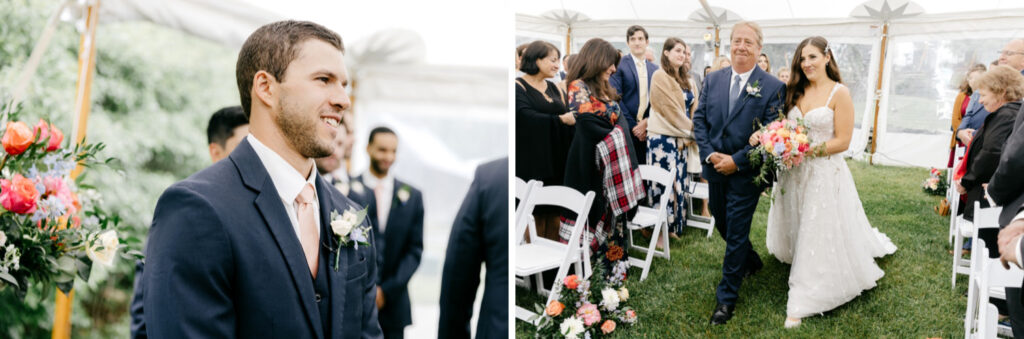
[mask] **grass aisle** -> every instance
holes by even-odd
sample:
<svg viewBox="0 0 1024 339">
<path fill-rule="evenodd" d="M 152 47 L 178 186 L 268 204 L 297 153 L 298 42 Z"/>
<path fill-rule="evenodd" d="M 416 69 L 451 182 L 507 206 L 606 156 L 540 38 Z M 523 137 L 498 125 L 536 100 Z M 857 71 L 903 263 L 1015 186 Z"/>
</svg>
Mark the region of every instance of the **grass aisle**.
<svg viewBox="0 0 1024 339">
<path fill-rule="evenodd" d="M 948 218 L 933 213 L 932 208 L 941 198 L 922 193 L 920 184 L 928 172 L 917 168 L 870 166 L 866 162 L 848 161 L 867 215 L 873 226 L 886 233 L 899 248 L 895 254 L 876 260 L 886 274 L 873 289 L 866 291 L 851 302 L 821 316 L 806 318 L 800 328 L 789 331 L 783 328 L 788 287 L 787 283 L 789 268 L 769 254 L 765 246 L 765 228 L 769 203 L 762 197 L 753 221 L 751 239 L 766 266 L 756 276 L 744 280 L 734 318 L 726 325 L 713 327 L 707 324 L 715 301 L 714 290 L 720 278 L 721 262 L 725 244 L 717 232 L 708 240 L 700 229 L 688 228 L 680 239 L 671 242 L 671 261 L 656 257 L 646 281 L 638 282 L 640 270 L 632 267 L 627 285 L 631 296 L 629 302 L 638 312 L 639 322 L 631 328 L 620 327 L 615 338 L 737 337 L 752 335 L 758 337 L 819 337 L 888 338 L 962 337 L 966 298 L 961 295 L 966 289 L 966 277 L 960 277 L 956 290 L 950 289 L 951 259 L 947 242 Z M 531 309 L 544 300 L 530 291 L 516 287 L 516 304 Z M 516 338 L 533 337 L 534 326 L 516 320 Z"/>
</svg>

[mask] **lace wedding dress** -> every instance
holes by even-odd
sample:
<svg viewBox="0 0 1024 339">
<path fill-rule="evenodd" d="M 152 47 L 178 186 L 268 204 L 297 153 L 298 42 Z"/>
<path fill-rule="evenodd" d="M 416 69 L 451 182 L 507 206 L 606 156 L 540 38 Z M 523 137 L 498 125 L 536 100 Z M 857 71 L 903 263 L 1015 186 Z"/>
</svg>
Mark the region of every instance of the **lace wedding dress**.
<svg viewBox="0 0 1024 339">
<path fill-rule="evenodd" d="M 897 249 L 887 236 L 871 226 L 864 212 L 852 175 L 842 156 L 833 155 L 807 159 L 800 165 L 780 175 L 774 194 L 774 200 L 768 216 L 766 240 L 768 249 L 780 262 L 791 263 L 787 309 L 787 317 L 801 318 L 829 311 L 851 300 L 863 291 L 874 287 L 884 273 L 875 263 L 874 258 L 894 253 Z M 827 105 L 842 84 L 836 84 L 824 106 L 802 113 L 796 106 L 788 113 L 788 118 L 803 118 L 809 127 L 809 135 L 813 147 L 834 137 L 833 111 Z"/>
</svg>

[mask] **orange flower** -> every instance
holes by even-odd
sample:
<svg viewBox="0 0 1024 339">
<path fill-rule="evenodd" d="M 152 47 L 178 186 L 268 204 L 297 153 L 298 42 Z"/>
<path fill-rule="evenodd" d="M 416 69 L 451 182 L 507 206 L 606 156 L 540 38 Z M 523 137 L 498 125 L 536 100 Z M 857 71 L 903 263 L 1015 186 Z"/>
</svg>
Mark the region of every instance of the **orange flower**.
<svg viewBox="0 0 1024 339">
<path fill-rule="evenodd" d="M 608 334 L 614 331 L 616 327 L 616 325 L 614 321 L 610 320 L 606 320 L 601 326 L 601 330 L 604 334 Z"/>
<path fill-rule="evenodd" d="M 577 275 L 569 275 L 571 276 L 567 276 L 564 280 L 564 285 L 568 288 L 574 290 L 576 289 L 579 284 L 579 279 Z"/>
<path fill-rule="evenodd" d="M 12 180 L 0 179 L 0 204 L 2 204 L 3 208 L 9 211 L 20 214 L 31 214 L 35 212 L 36 208 L 36 201 L 40 195 L 33 181 L 24 177 L 20 174 L 16 174 Z"/>
<path fill-rule="evenodd" d="M 546 309 L 545 312 L 548 316 L 552 317 L 556 317 L 560 315 L 564 309 L 564 305 L 556 300 L 552 300 Z"/>
<path fill-rule="evenodd" d="M 623 258 L 624 252 L 622 247 L 615 245 L 611 245 L 606 253 L 606 257 L 607 257 L 609 261 L 617 261 Z"/>
<path fill-rule="evenodd" d="M 8 154 L 15 155 L 23 153 L 34 141 L 34 132 L 23 122 L 17 121 L 19 122 L 8 122 L 3 138 L 0 141 Z"/>
</svg>

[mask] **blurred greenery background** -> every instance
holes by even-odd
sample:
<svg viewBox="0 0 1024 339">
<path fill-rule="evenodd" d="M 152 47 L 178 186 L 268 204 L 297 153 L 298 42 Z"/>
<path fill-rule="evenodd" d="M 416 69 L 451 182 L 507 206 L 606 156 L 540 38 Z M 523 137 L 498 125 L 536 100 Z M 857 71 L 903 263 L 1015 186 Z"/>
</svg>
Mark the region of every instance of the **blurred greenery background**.
<svg viewBox="0 0 1024 339">
<path fill-rule="evenodd" d="M 119 160 L 112 167 L 85 170 L 85 183 L 96 186 L 103 195 L 104 207 L 120 215 L 134 238 L 143 239 L 148 229 L 159 194 L 168 186 L 210 164 L 206 143 L 205 130 L 209 116 L 220 107 L 239 104 L 233 73 L 237 51 L 176 31 L 141 22 L 105 22 L 102 16 L 96 37 L 97 56 L 91 100 L 92 110 L 88 122 L 87 142 L 107 144 L 103 157 L 114 157 Z M 104 270 L 96 264 L 90 282 L 76 281 L 72 318 L 72 336 L 76 338 L 128 337 L 129 331 L 128 311 L 133 289 L 134 263 L 121 259 L 112 270 Z M 25 116 L 51 119 L 70 139 L 78 65 L 79 34 L 71 23 L 60 23 L 49 48 L 29 87 L 22 109 Z M 56 0 L 0 0 L 0 93 L 9 94 L 49 18 L 61 3 Z M 55 286 L 33 286 L 25 301 L 19 300 L 9 288 L 0 290 L 0 337 L 49 337 L 52 325 Z"/>
</svg>

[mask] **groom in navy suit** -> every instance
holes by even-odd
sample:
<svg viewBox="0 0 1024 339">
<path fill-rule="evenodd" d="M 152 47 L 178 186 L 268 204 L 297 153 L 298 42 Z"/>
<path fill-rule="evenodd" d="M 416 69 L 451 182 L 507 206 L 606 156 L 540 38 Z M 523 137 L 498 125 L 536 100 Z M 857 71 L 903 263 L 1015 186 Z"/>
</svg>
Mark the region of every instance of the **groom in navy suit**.
<svg viewBox="0 0 1024 339">
<path fill-rule="evenodd" d="M 749 145 L 748 140 L 760 123 L 766 125 L 777 118 L 783 106 L 785 87 L 783 83 L 756 66 L 757 59 L 761 52 L 763 37 L 759 26 L 752 22 L 740 22 L 733 26 L 730 47 L 733 67 L 709 73 L 700 92 L 699 105 L 694 115 L 694 132 L 703 164 L 703 177 L 709 181 L 709 205 L 717 230 L 727 243 L 723 264 L 723 275 L 716 292 L 717 304 L 711 318 L 711 324 L 725 324 L 732 316 L 744 276 L 756 273 L 764 264 L 753 249 L 749 236 L 751 222 L 762 188 L 752 182 L 758 170 L 750 166 L 747 154 L 753 147 Z"/>
<path fill-rule="evenodd" d="M 375 303 L 376 252 L 372 246 L 341 245 L 338 236 L 359 240 L 360 230 L 341 231 L 350 221 L 332 218 L 332 213 L 361 208 L 331 187 L 316 171 L 313 159 L 330 155 L 342 112 L 352 105 L 345 90 L 348 81 L 341 38 L 329 29 L 311 22 L 281 21 L 258 28 L 240 49 L 236 72 L 242 107 L 250 123 L 249 133 L 227 158 L 167 188 L 157 203 L 146 249 L 146 266 L 143 278 L 146 331 L 151 338 L 381 338 Z M 373 243 L 372 233 L 367 232 L 366 242 Z M 336 226 L 343 235 L 334 235 Z"/>
<path fill-rule="evenodd" d="M 637 24 L 627 29 L 627 43 L 631 52 L 622 58 L 614 74 L 609 78 L 610 83 L 621 95 L 620 105 L 633 136 L 633 144 L 637 154 L 637 160 L 641 163 L 646 163 L 646 136 L 647 118 L 650 108 L 649 96 L 651 79 L 658 66 L 646 60 L 645 56 L 649 43 L 647 31 Z"/>
</svg>

